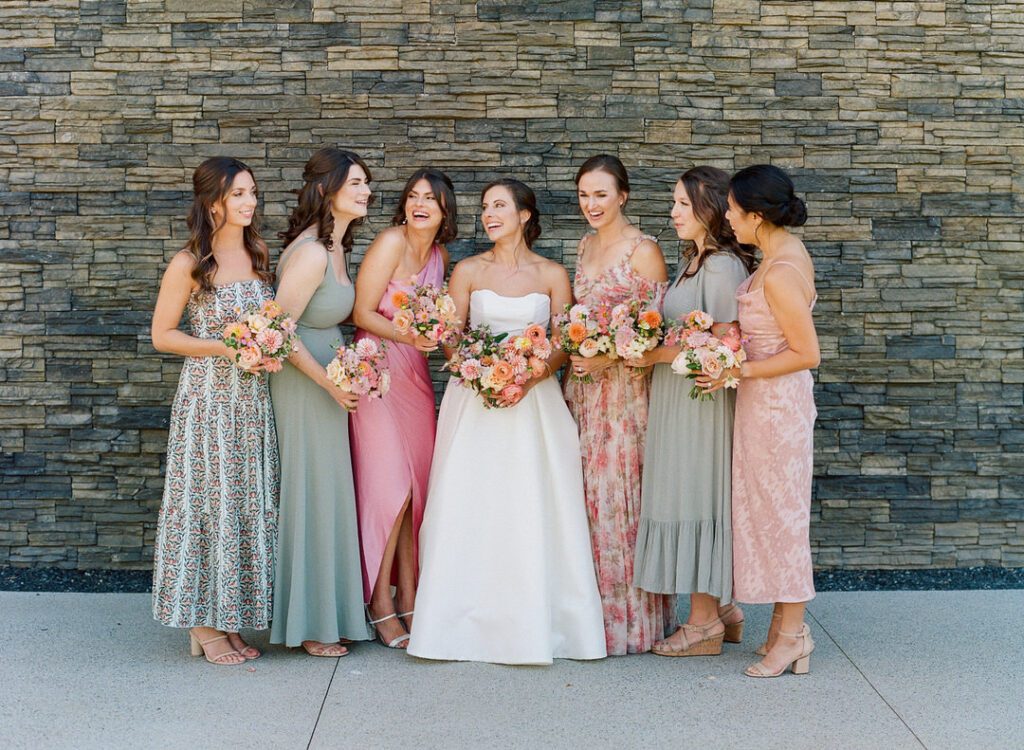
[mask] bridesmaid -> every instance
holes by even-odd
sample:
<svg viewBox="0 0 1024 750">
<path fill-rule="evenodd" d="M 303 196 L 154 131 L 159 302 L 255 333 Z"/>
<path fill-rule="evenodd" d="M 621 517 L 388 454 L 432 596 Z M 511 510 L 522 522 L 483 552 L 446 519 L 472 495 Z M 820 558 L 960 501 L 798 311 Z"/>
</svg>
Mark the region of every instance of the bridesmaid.
<svg viewBox="0 0 1024 750">
<path fill-rule="evenodd" d="M 428 168 L 415 171 L 404 187 L 390 227 L 379 234 L 370 247 L 359 269 L 353 318 L 359 329 L 355 338 L 388 339 L 387 359 L 393 383 L 386 398 L 366 401 L 350 422 L 363 564 L 363 589 L 370 619 L 382 641 L 391 647 L 405 647 L 409 639 L 416 591 L 418 540 L 432 458 L 436 423 L 434 393 L 426 355 L 438 345 L 414 333 L 399 335 L 390 321 L 396 310 L 391 297 L 398 290 L 409 292 L 418 284 L 442 285 L 449 257 L 444 245 L 458 236 L 456 202 L 452 181 L 440 171 Z M 398 612 L 390 589 L 395 582 Z"/>
<path fill-rule="evenodd" d="M 348 412 L 357 408 L 358 398 L 335 387 L 324 371 L 342 340 L 340 325 L 350 316 L 355 294 L 347 272 L 347 253 L 351 250 L 354 227 L 365 218 L 371 195 L 369 169 L 356 153 L 335 148 L 325 148 L 315 152 L 305 166 L 297 207 L 290 214 L 288 230 L 279 234 L 286 246 L 278 262 L 278 302 L 298 323 L 299 342 L 282 371 L 271 376 L 271 386 L 282 457 L 280 534 L 271 642 L 303 647 L 312 656 L 339 657 L 348 654 L 344 641 L 368 639 L 363 613 L 355 500 L 348 435 Z"/>
<path fill-rule="evenodd" d="M 648 403 L 648 378 L 632 378 L 621 361 L 603 354 L 588 358 L 574 356 L 571 364 L 576 375 L 591 375 L 592 383 L 581 383 L 570 377 L 565 394 L 580 430 L 586 500 L 599 587 L 603 605 L 608 655 L 646 652 L 675 625 L 674 598 L 645 592 L 633 587 L 633 564 L 640 505 L 640 483 Z M 610 306 L 646 297 L 661 297 L 667 283 L 667 272 L 661 251 L 654 238 L 642 234 L 623 214 L 629 191 L 628 175 L 620 159 L 608 154 L 589 158 L 575 175 L 580 209 L 594 231 L 580 239 L 574 289 L 576 302 L 592 306 Z"/>
<path fill-rule="evenodd" d="M 629 364 L 654 368 L 643 470 L 641 510 L 633 583 L 646 591 L 668 594 L 690 594 L 689 620 L 669 638 L 653 646 L 654 653 L 665 656 L 720 655 L 723 641 L 740 642 L 744 615 L 732 603 L 731 457 L 735 391 L 722 391 L 714 401 L 697 401 L 688 396 L 694 381 L 673 372 L 670 365 L 680 351 L 680 346 L 661 346 Z M 729 174 L 715 167 L 699 166 L 685 172 L 675 187 L 671 217 L 678 237 L 687 243 L 677 277 L 664 298 L 664 319 L 676 321 L 697 308 L 726 325 L 737 318 L 736 288 L 757 265 L 752 247 L 740 245 L 726 219 Z"/>
<path fill-rule="evenodd" d="M 278 451 L 266 373 L 247 374 L 235 364 L 220 335 L 224 327 L 238 317 L 237 309 L 254 309 L 273 296 L 268 249 L 258 233 L 258 195 L 252 169 L 234 158 L 216 157 L 204 161 L 193 173 L 194 199 L 186 221 L 190 235 L 186 247 L 174 256 L 163 276 L 152 322 L 152 339 L 155 350 L 185 356 L 170 417 L 165 485 L 157 528 L 153 588 L 153 617 L 164 625 L 190 629 L 192 653 L 220 665 L 238 665 L 261 654 L 238 635 L 239 628 L 267 629 L 270 617 L 277 515 Z M 190 333 L 177 330 L 183 312 L 187 314 Z"/>
<path fill-rule="evenodd" d="M 739 323 L 749 342 L 746 347 L 749 358 L 735 374 L 741 378 L 736 401 L 733 472 L 734 598 L 745 603 L 775 603 L 764 659 L 744 672 L 750 677 L 778 677 L 791 665 L 795 673 L 807 673 L 814 644 L 804 620 L 805 605 L 814 595 L 809 529 L 813 460 L 813 429 L 816 413 L 810 369 L 818 367 L 821 356 L 811 310 L 816 300 L 813 263 L 802 242 L 785 228 L 804 225 L 807 217 L 805 203 L 795 195 L 792 180 L 776 166 L 759 165 L 740 170 L 730 181 L 728 220 L 740 242 L 757 245 L 763 255 L 763 265 L 737 289 Z M 717 388 L 720 384 L 699 380 L 699 384 Z"/>
</svg>

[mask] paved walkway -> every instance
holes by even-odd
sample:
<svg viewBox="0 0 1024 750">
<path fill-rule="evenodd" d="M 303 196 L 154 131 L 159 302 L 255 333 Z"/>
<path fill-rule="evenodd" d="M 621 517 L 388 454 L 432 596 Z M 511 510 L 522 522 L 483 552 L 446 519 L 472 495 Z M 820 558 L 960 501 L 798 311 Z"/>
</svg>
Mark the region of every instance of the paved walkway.
<svg viewBox="0 0 1024 750">
<path fill-rule="evenodd" d="M 400 748 L 407 750 L 426 748 L 772 748 L 1024 748 L 1024 591 L 824 593 L 811 603 L 809 620 L 817 643 L 809 675 L 757 681 L 740 675 L 767 627 L 768 607 L 748 607 L 746 642 L 727 646 L 722 657 L 667 659 L 649 655 L 613 658 L 594 663 L 557 662 L 552 668 L 422 662 L 375 644 L 359 644 L 345 659 L 316 659 L 279 648 L 241 668 L 216 667 L 188 657 L 186 635 L 158 626 L 149 618 L 149 595 L 0 593 L 0 748 L 17 748 Z"/>
</svg>

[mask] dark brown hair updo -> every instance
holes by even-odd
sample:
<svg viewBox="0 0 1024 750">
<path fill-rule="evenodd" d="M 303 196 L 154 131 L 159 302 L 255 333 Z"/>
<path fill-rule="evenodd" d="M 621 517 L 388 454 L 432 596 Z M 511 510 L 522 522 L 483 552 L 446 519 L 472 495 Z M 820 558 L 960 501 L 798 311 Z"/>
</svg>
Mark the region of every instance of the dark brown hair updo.
<svg viewBox="0 0 1024 750">
<path fill-rule="evenodd" d="M 288 229 L 278 235 L 286 247 L 310 226 L 317 225 L 317 239 L 329 252 L 333 250 L 331 237 L 334 229 L 334 221 L 331 209 L 334 196 L 345 184 L 353 165 L 358 165 L 366 175 L 367 183 L 372 179 L 370 171 L 364 161 L 354 152 L 327 146 L 314 153 L 304 167 L 303 176 L 304 185 L 298 191 L 298 204 L 290 215 Z M 350 222 L 341 240 L 343 250 L 347 252 L 352 248 L 352 237 L 356 226 L 361 225 L 364 219 L 360 218 Z"/>
<path fill-rule="evenodd" d="M 724 219 L 728 206 L 729 174 L 723 170 L 710 166 L 699 166 L 686 171 L 680 178 L 690 202 L 694 216 L 705 230 L 705 249 L 692 273 L 684 271 L 683 278 L 694 277 L 708 257 L 719 252 L 730 252 L 738 257 L 750 274 L 757 267 L 757 260 L 754 247 L 738 243 L 730 223 Z M 684 250 L 682 260 L 685 269 L 697 254 L 696 244 L 692 243 Z"/>
<path fill-rule="evenodd" d="M 456 200 L 453 183 L 448 176 L 439 170 L 432 168 L 423 168 L 416 170 L 404 186 L 395 212 L 391 220 L 392 226 L 404 224 L 406 220 L 405 212 L 408 198 L 415 185 L 421 180 L 427 180 L 442 212 L 442 222 L 434 238 L 434 242 L 442 245 L 455 239 L 458 233 L 458 221 Z"/>
<path fill-rule="evenodd" d="M 524 240 L 528 248 L 532 248 L 533 244 L 541 236 L 540 215 L 535 194 L 531 188 L 521 181 L 511 178 L 504 178 L 493 181 L 481 191 L 481 202 L 488 191 L 495 187 L 505 187 L 512 196 L 516 211 L 527 210 L 530 215 L 523 228 Z"/>
<path fill-rule="evenodd" d="M 229 157 L 213 157 L 202 162 L 193 173 L 193 199 L 187 218 L 189 237 L 185 247 L 195 260 L 191 273 L 192 279 L 198 283 L 197 294 L 206 294 L 214 289 L 213 278 L 219 268 L 213 252 L 213 237 L 224 224 L 217 224 L 212 213 L 213 207 L 223 201 L 231 190 L 235 177 L 242 172 L 248 173 L 255 183 L 255 177 L 250 167 L 237 159 Z M 243 229 L 243 244 L 250 258 L 252 269 L 258 278 L 269 284 L 273 284 L 274 275 L 270 269 L 269 251 L 259 232 L 259 211 L 257 207 L 250 224 Z"/>
<path fill-rule="evenodd" d="M 795 195 L 794 185 L 790 177 L 781 169 L 773 165 L 754 165 L 738 171 L 731 179 L 729 189 L 737 205 L 747 213 L 754 212 L 759 214 L 770 223 L 782 227 L 794 227 L 801 226 L 807 221 L 807 212 L 805 202 Z"/>
<path fill-rule="evenodd" d="M 627 195 L 623 207 L 628 203 L 630 188 L 627 170 L 619 158 L 613 155 L 601 154 L 589 158 L 581 165 L 574 179 L 574 183 L 578 186 L 582 177 L 590 172 L 602 171 L 610 175 L 614 178 L 618 191 Z"/>
</svg>

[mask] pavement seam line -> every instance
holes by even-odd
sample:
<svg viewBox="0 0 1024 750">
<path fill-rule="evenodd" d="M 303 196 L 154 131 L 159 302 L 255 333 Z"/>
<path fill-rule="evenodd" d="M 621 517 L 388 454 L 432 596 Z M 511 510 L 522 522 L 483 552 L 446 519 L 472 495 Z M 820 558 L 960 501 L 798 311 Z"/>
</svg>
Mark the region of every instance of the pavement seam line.
<svg viewBox="0 0 1024 750">
<path fill-rule="evenodd" d="M 310 750 L 313 739 L 327 699 L 340 663 L 342 657 L 337 657 L 327 686 L 316 718 L 309 739 L 307 743 L 306 750 Z"/>
<path fill-rule="evenodd" d="M 806 611 L 825 635 L 829 638 L 839 651 L 849 662 L 884 703 L 902 723 L 920 745 L 927 750 L 927 746 L 910 726 L 908 723 L 872 682 L 851 657 L 825 627 L 820 620 L 818 620 L 808 608 Z"/>
</svg>

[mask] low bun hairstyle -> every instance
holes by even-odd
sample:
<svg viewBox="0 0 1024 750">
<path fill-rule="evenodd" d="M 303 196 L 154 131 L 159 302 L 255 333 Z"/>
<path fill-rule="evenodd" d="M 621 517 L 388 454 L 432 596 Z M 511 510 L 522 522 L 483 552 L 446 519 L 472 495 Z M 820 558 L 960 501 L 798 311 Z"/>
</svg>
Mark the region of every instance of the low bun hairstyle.
<svg viewBox="0 0 1024 750">
<path fill-rule="evenodd" d="M 521 181 L 511 178 L 502 178 L 492 182 L 485 187 L 481 194 L 481 202 L 488 191 L 495 187 L 503 187 L 510 192 L 517 211 L 527 210 L 530 215 L 523 228 L 523 234 L 527 247 L 532 249 L 534 242 L 541 236 L 540 216 L 535 193 L 531 188 Z"/>
<path fill-rule="evenodd" d="M 807 222 L 807 212 L 805 202 L 795 195 L 794 185 L 790 177 L 781 169 L 773 165 L 754 165 L 738 171 L 732 178 L 729 185 L 730 192 L 736 204 L 746 212 L 754 212 L 760 214 L 767 221 L 777 226 L 786 227 L 799 227 Z"/>
<path fill-rule="evenodd" d="M 288 245 L 306 229 L 315 224 L 318 229 L 317 239 L 330 252 L 334 250 L 332 236 L 334 229 L 334 220 L 331 207 L 335 193 L 343 187 L 353 166 L 359 166 L 365 174 L 368 182 L 372 179 L 369 169 L 363 160 L 354 152 L 332 147 L 325 147 L 314 153 L 304 167 L 303 176 L 303 186 L 297 191 L 298 203 L 291 213 L 287 230 L 278 234 L 284 245 Z M 363 223 L 363 218 L 351 221 L 341 240 L 343 252 L 352 250 L 354 229 Z"/>
</svg>

